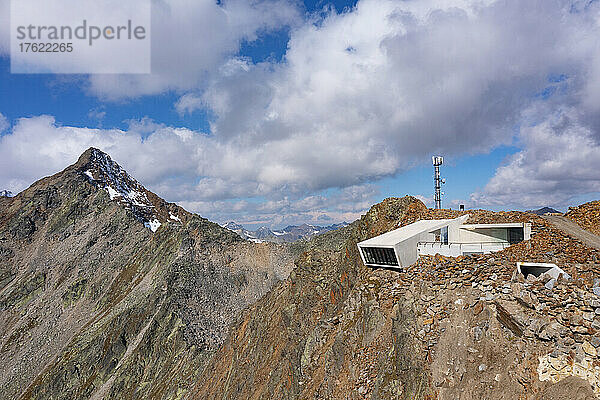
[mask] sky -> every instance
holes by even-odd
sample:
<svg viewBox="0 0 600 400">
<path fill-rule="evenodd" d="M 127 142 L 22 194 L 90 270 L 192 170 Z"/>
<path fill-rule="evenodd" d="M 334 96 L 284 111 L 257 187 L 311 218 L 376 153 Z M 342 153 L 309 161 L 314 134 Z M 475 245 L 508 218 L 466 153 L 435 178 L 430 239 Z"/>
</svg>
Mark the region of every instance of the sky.
<svg viewBox="0 0 600 400">
<path fill-rule="evenodd" d="M 163 198 L 217 222 L 235 221 L 251 228 L 264 225 L 274 228 L 300 223 L 327 224 L 354 220 L 385 197 L 414 195 L 432 207 L 433 189 L 432 154 L 444 155 L 444 208 L 527 209 L 551 206 L 561 210 L 600 197 L 600 4 L 589 0 L 360 0 L 356 1 L 234 0 L 152 0 L 152 74 L 10 74 L 9 0 L 0 0 L 0 188 L 19 193 L 38 179 L 64 169 L 91 145 L 107 152 L 142 184 Z"/>
</svg>

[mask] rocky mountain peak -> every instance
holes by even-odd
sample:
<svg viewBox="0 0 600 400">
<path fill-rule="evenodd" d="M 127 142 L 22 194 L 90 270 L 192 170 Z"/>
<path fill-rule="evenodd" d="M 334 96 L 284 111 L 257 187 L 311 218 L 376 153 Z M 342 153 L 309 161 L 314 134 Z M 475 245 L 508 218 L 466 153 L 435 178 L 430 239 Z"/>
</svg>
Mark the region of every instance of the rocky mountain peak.
<svg viewBox="0 0 600 400">
<path fill-rule="evenodd" d="M 239 224 L 232 221 L 231 221 L 222 226 L 225 228 L 234 231 L 239 229 L 239 230 L 243 229 L 243 226 Z"/>
<path fill-rule="evenodd" d="M 535 210 L 528 210 L 526 211 L 537 215 L 554 214 L 558 214 L 561 212 L 553 208 L 546 206 Z"/>
<path fill-rule="evenodd" d="M 203 218 L 165 201 L 144 187 L 106 154 L 96 149 L 88 149 L 73 166 L 39 180 L 13 198 L 0 197 L 0 372 L 0 399 L 167 399 L 184 398 L 180 388 L 190 387 L 210 356 L 225 339 L 230 323 L 248 305 L 264 295 L 276 283 L 286 278 L 294 265 L 291 247 L 267 244 L 257 246 Z M 155 220 L 162 225 L 154 235 L 145 226 L 156 230 Z"/>
<path fill-rule="evenodd" d="M 165 222 L 181 222 L 181 214 L 186 212 L 175 205 L 169 204 L 153 193 L 149 191 L 127 172 L 105 152 L 93 147 L 85 151 L 80 157 L 75 166 L 79 172 L 86 176 L 90 183 L 107 192 L 111 200 L 118 202 L 127 209 L 131 210 L 137 219 L 143 222 L 145 226 L 154 232 Z"/>
</svg>

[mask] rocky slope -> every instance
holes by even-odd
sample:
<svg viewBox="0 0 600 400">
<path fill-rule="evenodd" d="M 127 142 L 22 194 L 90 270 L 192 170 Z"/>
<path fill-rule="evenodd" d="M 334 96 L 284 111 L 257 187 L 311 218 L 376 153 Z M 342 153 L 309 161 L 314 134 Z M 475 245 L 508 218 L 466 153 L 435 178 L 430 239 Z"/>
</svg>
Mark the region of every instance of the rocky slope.
<svg viewBox="0 0 600 400">
<path fill-rule="evenodd" d="M 567 217 L 578 223 L 581 227 L 596 235 L 600 235 L 600 201 L 593 201 L 581 205 L 577 207 L 570 207 L 568 212 L 564 215 Z"/>
<path fill-rule="evenodd" d="M 241 240 L 237 235 L 160 198 L 143 187 L 105 154 L 91 148 L 73 165 L 53 176 L 42 179 L 14 198 L 0 197 L 0 399 L 174 399 L 183 396 L 202 370 L 210 355 L 224 340 L 230 323 L 241 310 L 258 299 L 291 271 L 294 256 L 289 247 L 272 244 L 256 244 Z"/>
<path fill-rule="evenodd" d="M 538 216 L 526 213 L 496 213 L 470 210 L 472 223 L 527 221 L 533 224 L 534 238 L 494 254 L 454 258 L 422 257 L 418 263 L 400 272 L 388 270 L 369 270 L 362 265 L 356 246 L 357 242 L 420 219 L 457 217 L 462 212 L 443 210 L 429 210 L 417 199 L 406 197 L 401 199 L 389 199 L 375 206 L 363 217 L 346 228 L 314 238 L 290 275 L 237 319 L 227 340 L 198 379 L 190 397 L 197 399 L 255 399 L 272 398 L 303 399 L 594 399 L 600 392 L 600 286 L 600 253 L 559 231 Z M 573 277 L 550 283 L 546 276 L 536 279 L 515 274 L 516 261 L 555 262 Z"/>
</svg>

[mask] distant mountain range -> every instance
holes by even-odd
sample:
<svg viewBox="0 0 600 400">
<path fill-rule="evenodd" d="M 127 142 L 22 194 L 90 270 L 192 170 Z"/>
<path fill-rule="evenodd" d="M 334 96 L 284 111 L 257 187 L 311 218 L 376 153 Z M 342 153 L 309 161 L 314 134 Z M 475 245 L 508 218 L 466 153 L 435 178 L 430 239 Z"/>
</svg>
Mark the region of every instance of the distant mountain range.
<svg viewBox="0 0 600 400">
<path fill-rule="evenodd" d="M 303 239 L 308 239 L 314 236 L 344 227 L 349 224 L 344 222 L 327 226 L 318 226 L 307 224 L 287 226 L 283 229 L 274 231 L 265 226 L 253 231 L 246 229 L 240 224 L 233 222 L 228 222 L 222 226 L 236 233 L 243 238 L 257 243 L 266 242 L 275 242 L 279 243 L 286 242 L 294 242 Z"/>
<path fill-rule="evenodd" d="M 562 214 L 561 212 L 557 210 L 550 207 L 542 207 L 542 208 L 535 210 L 527 210 L 526 212 L 532 213 L 537 215 L 541 215 L 558 213 Z"/>
</svg>

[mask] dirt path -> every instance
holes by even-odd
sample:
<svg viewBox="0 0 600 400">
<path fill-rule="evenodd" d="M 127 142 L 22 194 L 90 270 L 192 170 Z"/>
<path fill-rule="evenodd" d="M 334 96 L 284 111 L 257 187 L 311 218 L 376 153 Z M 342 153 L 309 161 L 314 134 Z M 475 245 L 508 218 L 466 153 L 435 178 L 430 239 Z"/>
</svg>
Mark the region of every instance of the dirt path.
<svg viewBox="0 0 600 400">
<path fill-rule="evenodd" d="M 587 231 L 582 228 L 575 222 L 565 217 L 561 216 L 544 216 L 542 217 L 559 229 L 571 236 L 584 242 L 586 245 L 600 250 L 600 237 Z"/>
</svg>

